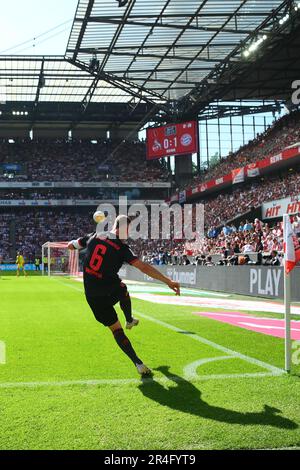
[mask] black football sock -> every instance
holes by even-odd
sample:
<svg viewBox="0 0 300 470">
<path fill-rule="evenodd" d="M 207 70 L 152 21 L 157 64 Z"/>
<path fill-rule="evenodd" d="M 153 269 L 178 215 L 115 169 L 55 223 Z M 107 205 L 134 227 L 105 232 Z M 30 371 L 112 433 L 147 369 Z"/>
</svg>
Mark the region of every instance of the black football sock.
<svg viewBox="0 0 300 470">
<path fill-rule="evenodd" d="M 129 340 L 124 333 L 123 329 L 118 329 L 113 332 L 114 337 L 117 343 L 122 350 L 132 361 L 135 365 L 138 364 L 142 364 L 143 362 L 137 356 Z"/>
<path fill-rule="evenodd" d="M 131 323 L 133 319 L 132 316 L 132 312 L 131 299 L 129 293 L 127 293 L 127 295 L 120 300 L 120 306 L 125 316 L 127 322 Z"/>
</svg>

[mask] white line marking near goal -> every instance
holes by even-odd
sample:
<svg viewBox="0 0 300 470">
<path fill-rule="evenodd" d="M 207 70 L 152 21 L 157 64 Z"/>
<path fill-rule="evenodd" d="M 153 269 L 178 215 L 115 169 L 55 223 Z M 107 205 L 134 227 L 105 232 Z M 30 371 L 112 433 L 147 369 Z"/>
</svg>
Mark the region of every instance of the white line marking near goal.
<svg viewBox="0 0 300 470">
<path fill-rule="evenodd" d="M 249 363 L 257 365 L 269 371 L 274 375 L 281 375 L 286 374 L 284 370 L 276 367 L 264 362 L 246 355 L 242 354 L 218 344 L 204 338 L 199 335 L 195 334 L 189 334 L 188 337 L 207 345 L 213 348 L 221 351 L 230 356 L 238 358 L 244 360 Z M 170 324 L 162 321 L 150 316 L 134 310 L 134 312 L 141 317 L 146 319 L 152 322 L 160 325 L 175 332 L 183 334 L 187 332 Z M 62 282 L 58 280 L 57 281 L 78 291 L 83 293 L 83 290 L 71 284 Z"/>
<path fill-rule="evenodd" d="M 176 376 L 163 377 L 159 378 L 133 379 L 100 379 L 57 381 L 14 382 L 0 383 L 0 389 L 31 388 L 56 387 L 77 386 L 103 386 L 107 385 L 112 386 L 120 386 L 134 384 L 151 383 L 153 382 L 165 384 L 169 384 L 176 382 L 184 382 L 195 383 L 214 379 L 218 380 L 242 378 L 270 377 L 274 377 L 274 374 L 270 372 L 265 373 L 231 374 L 215 374 L 199 376 L 195 379 L 183 378 Z"/>
</svg>

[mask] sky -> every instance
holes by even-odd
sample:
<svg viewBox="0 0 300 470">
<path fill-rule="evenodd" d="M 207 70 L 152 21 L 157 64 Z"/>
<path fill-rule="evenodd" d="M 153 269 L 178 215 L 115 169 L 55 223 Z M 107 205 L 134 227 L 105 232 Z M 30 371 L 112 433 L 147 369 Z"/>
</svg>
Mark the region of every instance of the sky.
<svg viewBox="0 0 300 470">
<path fill-rule="evenodd" d="M 24 54 L 45 55 L 51 54 L 64 55 L 76 10 L 78 0 L 0 0 L 0 55 Z"/>
</svg>

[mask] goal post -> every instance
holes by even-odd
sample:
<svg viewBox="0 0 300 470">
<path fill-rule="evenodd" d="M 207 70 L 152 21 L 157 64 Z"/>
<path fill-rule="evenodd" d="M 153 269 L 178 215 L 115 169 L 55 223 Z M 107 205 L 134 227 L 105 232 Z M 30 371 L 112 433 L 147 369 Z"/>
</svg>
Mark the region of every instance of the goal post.
<svg viewBox="0 0 300 470">
<path fill-rule="evenodd" d="M 42 245 L 42 276 L 47 275 L 49 276 L 54 275 L 75 276 L 75 277 L 79 275 L 79 250 L 68 250 L 68 242 L 47 242 Z"/>
</svg>

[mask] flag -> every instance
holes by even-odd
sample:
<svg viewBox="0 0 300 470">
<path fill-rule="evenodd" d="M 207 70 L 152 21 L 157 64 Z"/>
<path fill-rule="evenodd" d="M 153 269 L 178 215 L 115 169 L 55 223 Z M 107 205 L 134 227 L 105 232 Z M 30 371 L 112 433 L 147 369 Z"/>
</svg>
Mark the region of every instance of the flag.
<svg viewBox="0 0 300 470">
<path fill-rule="evenodd" d="M 284 222 L 284 248 L 285 264 L 285 268 L 286 274 L 289 274 L 300 260 L 300 247 L 299 242 L 297 238 L 294 233 L 289 217 L 285 217 Z"/>
<path fill-rule="evenodd" d="M 260 175 L 260 170 L 258 164 L 259 163 L 253 163 L 248 165 L 247 165 L 246 169 L 247 173 L 247 177 L 249 178 L 256 177 Z"/>
<path fill-rule="evenodd" d="M 245 181 L 245 169 L 243 168 L 240 168 L 232 170 L 232 183 L 235 184 L 241 183 Z"/>
</svg>

